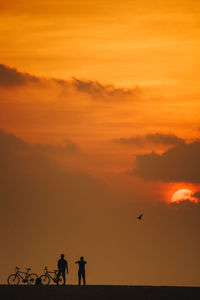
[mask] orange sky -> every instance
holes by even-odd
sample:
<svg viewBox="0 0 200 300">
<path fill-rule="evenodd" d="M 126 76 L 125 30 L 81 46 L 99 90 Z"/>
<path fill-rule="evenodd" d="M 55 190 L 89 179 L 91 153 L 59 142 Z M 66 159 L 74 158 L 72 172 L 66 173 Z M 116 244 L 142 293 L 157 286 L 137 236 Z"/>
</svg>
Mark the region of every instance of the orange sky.
<svg viewBox="0 0 200 300">
<path fill-rule="evenodd" d="M 184 90 L 190 94 L 198 89 L 198 83 L 199 61 L 198 56 L 199 38 L 199 1 L 158 1 L 154 2 L 146 0 L 134 1 L 80 1 L 22 1 L 10 1 L 1 1 L 1 59 L 7 64 L 40 76 L 50 76 L 67 79 L 73 76 L 86 79 L 94 79 L 103 82 L 129 86 L 138 85 L 160 87 L 178 92 Z M 190 90 L 186 86 L 190 81 Z"/>
<path fill-rule="evenodd" d="M 165 206 L 177 189 L 188 188 L 195 193 L 199 192 L 200 183 L 198 173 L 199 164 L 200 102 L 199 66 L 200 3 L 196 0 L 168 1 L 131 0 L 119 1 L 66 0 L 18 1 L 9 0 L 0 2 L 0 97 L 0 145 L 7 150 L 2 156 L 8 153 L 5 160 L 6 177 L 2 179 L 6 186 L 19 174 L 19 187 L 23 186 L 27 176 L 32 175 L 34 180 L 28 183 L 27 195 L 32 194 L 30 201 L 34 201 L 33 191 L 37 186 L 44 197 L 41 207 L 48 201 L 48 179 L 44 184 L 44 191 L 38 178 L 47 176 L 49 170 L 55 190 L 59 190 L 59 179 L 53 178 L 52 169 L 56 170 L 60 176 L 66 172 L 73 183 L 81 186 L 86 180 L 85 199 L 89 188 L 88 204 L 89 220 L 85 225 L 88 244 L 91 233 L 86 229 L 94 222 L 93 213 L 100 205 L 102 212 L 107 207 L 106 217 L 108 222 L 105 226 L 95 222 L 103 242 L 103 233 L 108 227 L 111 233 L 112 225 L 109 220 L 117 227 L 120 222 L 112 211 L 113 206 L 117 217 L 123 209 L 124 224 L 121 244 L 123 249 L 133 249 L 133 245 L 124 239 L 133 224 L 129 221 L 129 205 L 133 206 L 134 215 L 146 208 L 155 218 L 156 213 L 151 205 L 156 205 L 156 211 L 162 211 L 165 217 L 173 218 Z M 157 275 L 153 278 L 139 276 L 141 281 L 157 284 L 171 283 L 187 284 L 187 275 L 177 282 L 178 272 L 171 281 L 163 275 L 162 283 Z M 2 192 L 6 199 L 20 199 L 21 191 L 14 179 L 14 191 L 12 195 L 2 186 Z M 71 204 L 72 216 L 79 202 L 82 194 L 71 191 L 70 196 L 76 204 Z M 200 284 L 196 277 L 196 271 L 192 266 L 189 284 Z M 67 193 L 63 185 L 57 201 L 61 204 Z M 109 241 L 112 251 L 119 248 L 117 238 L 114 233 L 113 244 Z M 52 197 L 48 212 L 52 216 L 56 201 Z M 179 225 L 174 220 L 169 224 L 169 231 L 163 227 L 169 240 L 172 224 Z M 200 244 L 194 236 L 196 243 L 189 251 L 198 251 Z M 132 272 L 128 270 L 127 280 L 123 283 L 132 283 Z M 136 235 L 142 232 L 147 237 L 147 231 L 134 229 Z M 150 230 L 156 229 L 154 221 L 150 221 Z M 75 251 L 77 243 L 72 234 L 72 243 Z M 199 209 L 196 204 L 193 214 L 197 217 Z M 18 208 L 21 214 L 25 204 L 21 203 Z M 120 276 L 113 279 L 113 283 L 121 282 Z M 135 239 L 147 247 L 146 240 Z M 192 224 L 189 230 L 193 231 L 198 222 Z M 57 249 L 53 246 L 52 255 L 57 255 Z M 188 240 L 183 236 L 181 243 L 187 244 Z M 184 217 L 179 215 L 181 224 L 184 224 Z M 91 282 L 100 282 L 100 275 L 96 281 L 91 278 Z M 36 166 L 44 159 L 41 168 Z M 109 275 L 104 283 L 111 282 Z M 9 205 L 5 204 L 5 211 L 9 210 Z M 94 254 L 90 253 L 90 258 L 95 260 Z M 16 257 L 19 261 L 20 247 Z M 84 251 L 90 251 L 84 244 Z M 76 233 L 78 227 L 73 222 Z M 156 234 L 152 234 L 152 239 L 156 239 Z M 98 250 L 98 243 L 93 247 Z M 35 240 L 30 239 L 31 246 Z M 2 219 L 4 226 L 7 220 Z M 52 264 L 52 256 L 48 261 Z M 151 272 L 154 267 L 150 264 Z"/>
</svg>

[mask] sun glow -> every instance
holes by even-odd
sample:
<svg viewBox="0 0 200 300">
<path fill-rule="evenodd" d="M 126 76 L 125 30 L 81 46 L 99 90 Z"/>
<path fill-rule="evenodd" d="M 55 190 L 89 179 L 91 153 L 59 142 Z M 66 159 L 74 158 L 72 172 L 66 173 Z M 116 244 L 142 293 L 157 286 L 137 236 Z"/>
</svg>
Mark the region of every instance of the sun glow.
<svg viewBox="0 0 200 300">
<path fill-rule="evenodd" d="M 198 199 L 195 197 L 193 192 L 189 189 L 182 189 L 178 190 L 173 194 L 171 199 L 171 203 L 185 201 L 187 200 L 192 202 L 194 203 L 198 203 Z"/>
</svg>

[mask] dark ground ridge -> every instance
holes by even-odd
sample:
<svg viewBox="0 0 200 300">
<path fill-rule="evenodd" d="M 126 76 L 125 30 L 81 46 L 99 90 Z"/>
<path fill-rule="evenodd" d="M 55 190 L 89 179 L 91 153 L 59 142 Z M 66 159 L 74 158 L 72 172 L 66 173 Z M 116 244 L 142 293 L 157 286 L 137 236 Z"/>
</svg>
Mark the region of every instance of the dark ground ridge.
<svg viewBox="0 0 200 300">
<path fill-rule="evenodd" d="M 44 286 L 32 286 L 20 285 L 16 286 L 0 285 L 0 299 L 4 300 L 73 300 L 123 300 L 127 299 L 136 300 L 180 300 L 200 300 L 200 287 L 166 286 L 141 286 L 107 285 L 94 285 L 80 286 L 74 285 L 58 286 L 54 285 Z"/>
</svg>

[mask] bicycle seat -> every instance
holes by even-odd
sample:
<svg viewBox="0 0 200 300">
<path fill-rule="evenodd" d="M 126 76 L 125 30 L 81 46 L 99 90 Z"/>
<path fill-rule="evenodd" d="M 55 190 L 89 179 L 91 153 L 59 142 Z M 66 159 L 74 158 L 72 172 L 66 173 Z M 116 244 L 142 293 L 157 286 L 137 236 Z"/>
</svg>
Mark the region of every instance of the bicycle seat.
<svg viewBox="0 0 200 300">
<path fill-rule="evenodd" d="M 21 268 L 17 267 L 16 266 L 16 270 L 19 270 Z"/>
<path fill-rule="evenodd" d="M 57 270 L 54 270 L 54 272 L 57 272 Z"/>
<path fill-rule="evenodd" d="M 31 270 L 31 268 L 27 268 L 27 271 Z"/>
</svg>

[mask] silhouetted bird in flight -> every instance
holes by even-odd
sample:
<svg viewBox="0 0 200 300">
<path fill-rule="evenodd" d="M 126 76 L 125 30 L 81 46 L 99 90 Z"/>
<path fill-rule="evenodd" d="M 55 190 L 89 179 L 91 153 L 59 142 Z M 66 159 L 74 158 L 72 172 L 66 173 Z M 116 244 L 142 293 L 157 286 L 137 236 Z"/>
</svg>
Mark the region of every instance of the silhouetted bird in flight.
<svg viewBox="0 0 200 300">
<path fill-rule="evenodd" d="M 142 220 L 143 216 L 143 214 L 139 215 L 137 218 L 138 220 Z"/>
</svg>

